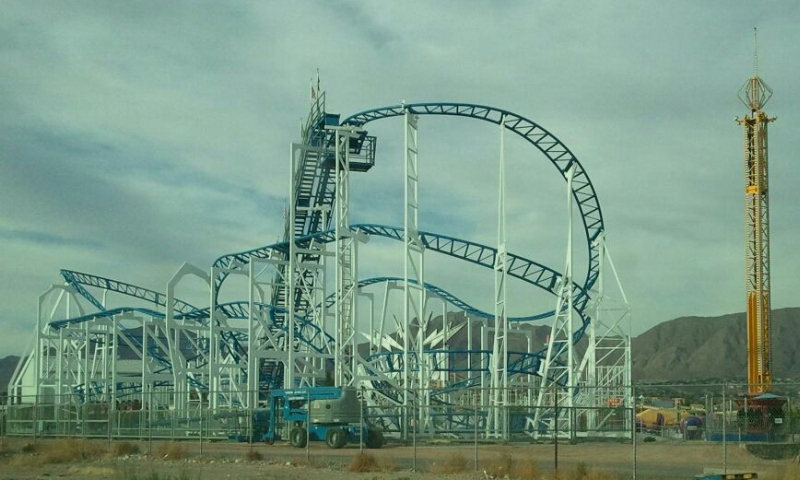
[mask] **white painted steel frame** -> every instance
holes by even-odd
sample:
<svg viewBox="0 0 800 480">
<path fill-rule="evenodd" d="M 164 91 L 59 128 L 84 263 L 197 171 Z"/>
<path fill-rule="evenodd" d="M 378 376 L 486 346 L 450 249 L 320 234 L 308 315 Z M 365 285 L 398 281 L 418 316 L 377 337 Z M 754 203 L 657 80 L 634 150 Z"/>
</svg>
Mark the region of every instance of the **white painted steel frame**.
<svg viewBox="0 0 800 480">
<path fill-rule="evenodd" d="M 418 151 L 418 116 L 410 112 L 405 112 L 404 119 L 404 269 L 403 333 L 403 403 L 406 419 L 403 423 L 403 437 L 407 438 L 410 418 L 408 412 L 414 399 L 419 407 L 428 407 L 430 403 L 430 391 L 425 390 L 418 394 L 416 399 L 412 398 L 411 389 L 427 387 L 425 358 L 423 354 L 424 348 L 424 338 L 427 330 L 426 299 L 426 292 L 424 288 L 424 256 L 425 248 L 419 236 L 419 174 Z M 423 432 L 429 427 L 429 408 L 417 408 L 418 415 L 417 424 Z M 412 334 L 412 322 L 415 317 L 417 322 L 415 345 L 411 346 Z M 417 354 L 412 356 L 412 348 Z M 412 366 L 417 368 L 414 373 Z"/>
<path fill-rule="evenodd" d="M 497 249 L 494 265 L 495 299 L 494 311 L 495 315 L 494 323 L 491 377 L 490 382 L 492 405 L 491 421 L 487 423 L 487 434 L 506 439 L 508 435 L 508 421 L 507 417 L 508 393 L 508 332 L 509 328 L 507 312 L 507 268 L 506 205 L 505 124 L 505 115 L 500 119 L 500 147 L 498 181 Z"/>
</svg>

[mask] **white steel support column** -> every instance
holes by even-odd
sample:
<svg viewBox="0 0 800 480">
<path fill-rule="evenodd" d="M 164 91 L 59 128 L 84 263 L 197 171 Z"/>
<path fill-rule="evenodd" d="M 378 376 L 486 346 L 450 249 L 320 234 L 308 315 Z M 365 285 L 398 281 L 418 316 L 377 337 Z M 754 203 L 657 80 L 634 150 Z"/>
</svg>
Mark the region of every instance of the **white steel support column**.
<svg viewBox="0 0 800 480">
<path fill-rule="evenodd" d="M 354 377 L 353 356 L 356 346 L 356 338 L 354 326 L 354 316 L 357 310 L 357 252 L 356 242 L 366 238 L 351 231 L 349 221 L 349 139 L 357 136 L 362 129 L 355 127 L 333 127 L 335 138 L 335 222 L 336 250 L 335 254 L 336 264 L 336 294 L 335 317 L 336 328 L 335 343 L 335 385 L 340 386 L 352 384 Z"/>
<path fill-rule="evenodd" d="M 208 366 L 209 406 L 214 412 L 218 405 L 218 395 L 220 388 L 220 383 L 218 361 L 217 333 L 216 322 L 217 314 L 216 310 L 217 300 L 217 292 L 213 283 L 217 273 L 216 269 L 213 265 L 210 270 L 210 277 L 212 280 L 212 285 L 210 289 L 210 298 L 208 328 Z M 248 337 L 250 342 L 252 337 Z"/>
<path fill-rule="evenodd" d="M 248 302 L 247 339 L 248 344 L 246 369 L 247 375 L 246 389 L 248 390 L 246 397 L 248 402 L 245 408 L 256 408 L 258 400 L 260 378 L 259 377 L 259 368 L 260 357 L 258 353 L 259 348 L 256 330 L 259 323 L 262 319 L 257 316 L 255 304 L 256 282 L 255 262 L 251 261 L 247 264 Z M 290 369 L 285 368 L 284 374 Z"/>
<path fill-rule="evenodd" d="M 573 412 L 575 388 L 575 366 L 573 338 L 574 332 L 573 294 L 574 288 L 572 277 L 573 238 L 573 198 L 572 183 L 575 167 L 573 166 L 566 171 L 567 187 L 568 238 L 565 266 L 562 278 L 557 286 L 559 292 L 555 312 L 555 318 L 552 325 L 546 355 L 540 370 L 541 381 L 534 424 L 538 425 L 543 414 L 553 411 L 556 404 L 563 408 L 558 417 L 553 414 L 553 428 L 557 428 L 559 432 L 567 432 L 570 438 L 574 438 Z M 560 420 L 566 417 L 566 421 Z"/>
<path fill-rule="evenodd" d="M 508 319 L 506 311 L 507 260 L 506 239 L 506 214 L 505 199 L 506 191 L 505 150 L 504 146 L 505 116 L 503 116 L 500 123 L 499 191 L 498 196 L 497 241 L 497 251 L 494 264 L 495 299 L 494 338 L 492 354 L 491 381 L 492 395 L 492 408 L 493 412 L 492 421 L 493 434 L 505 438 L 507 434 L 507 423 L 504 418 L 508 401 L 508 374 L 507 370 L 508 348 L 507 340 L 508 330 Z"/>
<path fill-rule="evenodd" d="M 295 321 L 295 273 L 297 266 L 297 250 L 295 234 L 296 200 L 296 176 L 297 167 L 296 156 L 297 146 L 293 143 L 290 147 L 290 159 L 289 192 L 290 205 L 287 231 L 289 248 L 288 257 L 288 264 L 285 271 L 285 281 L 286 287 L 285 304 L 287 329 L 286 352 L 286 362 L 284 366 L 284 388 L 295 388 L 295 334 L 296 330 Z M 338 172 L 338 157 L 337 159 L 337 174 Z"/>
<path fill-rule="evenodd" d="M 418 133 L 418 116 L 406 109 L 404 125 L 404 179 L 404 260 L 404 331 L 403 346 L 404 350 L 403 373 L 404 396 L 403 403 L 406 413 L 411 405 L 411 387 L 426 388 L 424 361 L 423 356 L 426 318 L 425 313 L 424 262 L 424 246 L 419 236 L 418 222 L 419 206 Z M 416 381 L 412 380 L 411 327 L 413 317 L 417 318 L 416 356 L 417 376 Z M 422 407 L 419 411 L 419 423 L 424 429 L 428 422 L 426 420 L 429 411 Z M 420 392 L 418 405 L 427 406 L 430 392 Z M 407 439 L 408 431 L 408 412 L 403 423 L 403 436 Z"/>
<path fill-rule="evenodd" d="M 587 416 L 587 431 L 592 432 L 597 429 L 598 421 L 598 410 L 601 406 L 602 398 L 600 389 L 598 384 L 597 359 L 598 337 L 597 333 L 598 327 L 597 323 L 599 319 L 598 313 L 598 307 L 593 311 L 593 317 L 588 327 L 589 344 L 585 353 L 583 362 L 587 363 L 585 378 L 585 386 L 588 391 L 589 398 Z M 604 233 L 601 233 L 599 240 L 598 251 L 600 259 L 598 267 L 598 278 L 596 283 L 597 287 L 598 299 L 596 307 L 600 305 L 604 291 Z"/>
<path fill-rule="evenodd" d="M 452 381 L 451 376 L 451 363 L 450 340 L 450 321 L 447 316 L 448 310 L 447 302 L 443 299 L 441 299 L 442 303 L 442 327 L 443 339 L 441 349 L 445 351 L 446 356 L 444 360 L 445 372 L 442 373 L 444 385 L 448 385 Z"/>
</svg>

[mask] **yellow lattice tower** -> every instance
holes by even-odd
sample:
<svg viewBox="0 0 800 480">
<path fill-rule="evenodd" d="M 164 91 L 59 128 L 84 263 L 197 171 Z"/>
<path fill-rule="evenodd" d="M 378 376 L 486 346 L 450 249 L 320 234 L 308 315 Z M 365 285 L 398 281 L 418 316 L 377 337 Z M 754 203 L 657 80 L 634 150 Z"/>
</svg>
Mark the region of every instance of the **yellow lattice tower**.
<svg viewBox="0 0 800 480">
<path fill-rule="evenodd" d="M 769 216 L 768 149 L 768 125 L 776 117 L 768 117 L 762 109 L 772 95 L 772 89 L 758 76 L 757 54 L 754 58 L 754 74 L 740 89 L 739 98 L 750 110 L 750 114 L 736 121 L 744 128 L 745 187 L 746 269 L 748 376 L 748 393 L 752 395 L 770 391 L 772 384 L 770 328 L 770 261 Z"/>
</svg>

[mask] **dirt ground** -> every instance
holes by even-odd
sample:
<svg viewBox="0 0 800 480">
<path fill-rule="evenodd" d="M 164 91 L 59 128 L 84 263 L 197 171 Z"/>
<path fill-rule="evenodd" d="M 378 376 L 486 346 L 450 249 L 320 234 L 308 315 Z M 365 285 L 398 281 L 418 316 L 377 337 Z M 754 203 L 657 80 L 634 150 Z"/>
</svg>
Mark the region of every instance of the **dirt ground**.
<svg viewBox="0 0 800 480">
<path fill-rule="evenodd" d="M 757 458 L 736 444 L 722 445 L 699 441 L 664 441 L 634 445 L 617 442 L 599 442 L 564 445 L 542 444 L 477 445 L 467 444 L 440 443 L 414 446 L 390 444 L 379 450 L 363 450 L 376 463 L 370 471 L 357 445 L 331 451 L 323 443 L 312 443 L 308 449 L 298 449 L 285 445 L 233 443 L 206 443 L 201 446 L 199 442 L 128 442 L 124 445 L 100 440 L 89 441 L 74 439 L 47 440 L 11 437 L 3 439 L 0 457 L 0 480 L 21 480 L 66 478 L 147 480 L 188 479 L 301 479 L 318 480 L 485 479 L 492 478 L 553 479 L 557 454 L 559 478 L 581 480 L 634 478 L 634 456 L 637 480 L 662 479 L 691 479 L 700 474 L 730 472 L 757 472 L 760 479 L 785 480 L 800 478 L 797 459 L 767 460 Z M 357 462 L 361 472 L 350 471 Z"/>
</svg>

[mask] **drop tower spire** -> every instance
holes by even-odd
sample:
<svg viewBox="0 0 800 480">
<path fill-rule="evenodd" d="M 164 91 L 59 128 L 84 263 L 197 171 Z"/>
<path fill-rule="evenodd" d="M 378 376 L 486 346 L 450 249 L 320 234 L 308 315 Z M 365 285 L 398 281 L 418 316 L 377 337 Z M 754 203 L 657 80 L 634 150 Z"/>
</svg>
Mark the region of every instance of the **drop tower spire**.
<svg viewBox="0 0 800 480">
<path fill-rule="evenodd" d="M 754 29 L 754 73 L 739 90 L 739 98 L 751 111 L 737 122 L 744 127 L 745 193 L 745 238 L 748 366 L 748 394 L 755 395 L 770 391 L 772 387 L 772 375 L 770 321 L 771 308 L 770 289 L 769 194 L 768 169 L 768 124 L 775 120 L 764 112 L 763 108 L 772 96 L 772 89 L 758 76 L 757 30 Z"/>
</svg>

